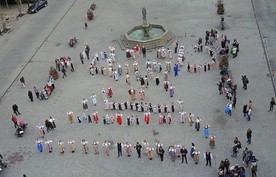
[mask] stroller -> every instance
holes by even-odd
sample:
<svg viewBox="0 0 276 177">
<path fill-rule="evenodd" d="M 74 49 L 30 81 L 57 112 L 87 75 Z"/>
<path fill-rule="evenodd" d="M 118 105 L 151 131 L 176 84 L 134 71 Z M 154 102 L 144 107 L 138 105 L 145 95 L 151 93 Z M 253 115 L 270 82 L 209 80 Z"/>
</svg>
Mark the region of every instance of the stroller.
<svg viewBox="0 0 276 177">
<path fill-rule="evenodd" d="M 15 135 L 17 135 L 17 137 L 23 137 L 25 129 L 27 128 L 27 125 L 28 123 L 22 120 L 19 122 L 19 125 L 16 130 Z"/>
</svg>

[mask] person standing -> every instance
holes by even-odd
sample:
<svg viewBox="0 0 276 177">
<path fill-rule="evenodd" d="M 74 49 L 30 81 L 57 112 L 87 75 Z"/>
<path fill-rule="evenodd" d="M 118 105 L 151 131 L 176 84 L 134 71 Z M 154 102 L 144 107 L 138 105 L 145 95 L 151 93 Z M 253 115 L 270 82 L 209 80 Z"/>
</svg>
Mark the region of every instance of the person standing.
<svg viewBox="0 0 276 177">
<path fill-rule="evenodd" d="M 243 77 L 242 75 L 242 81 L 244 90 L 247 90 L 247 85 L 249 82 L 248 78 L 247 78 L 245 74 Z"/>
<path fill-rule="evenodd" d="M 138 155 L 138 158 L 141 158 L 141 151 L 142 147 L 140 143 L 139 145 L 139 142 L 137 142 L 135 147 Z M 144 46 L 143 45 L 143 47 L 144 47 Z M 143 49 L 143 48 L 142 47 L 142 49 Z"/>
<path fill-rule="evenodd" d="M 18 107 L 15 103 L 14 105 L 13 103 L 12 108 L 15 115 L 21 115 L 18 109 Z"/>
<path fill-rule="evenodd" d="M 50 124 L 51 123 L 53 128 L 56 128 L 55 119 L 50 116 L 49 119 Z"/>
<path fill-rule="evenodd" d="M 106 141 L 101 145 L 104 147 L 105 153 L 108 157 L 110 155 L 110 151 L 109 146 L 110 148 L 111 143 L 110 143 Z"/>
<path fill-rule="evenodd" d="M 89 56 L 90 48 L 87 43 L 85 46 L 85 53 L 87 57 L 88 61 L 89 60 Z"/>
<path fill-rule="evenodd" d="M 252 131 L 249 127 L 247 130 L 246 137 L 247 135 L 247 140 L 248 144 L 251 144 L 252 132 Z"/>
<path fill-rule="evenodd" d="M 97 103 L 97 96 L 93 93 L 91 97 L 92 103 L 95 107 Z"/>
<path fill-rule="evenodd" d="M 179 111 L 183 111 L 183 106 L 184 100 L 183 102 L 180 98 L 177 102 L 179 105 Z"/>
<path fill-rule="evenodd" d="M 208 166 L 208 163 L 211 168 L 211 159 L 213 159 L 212 153 L 208 151 L 206 151 L 204 155 L 204 157 L 206 161 L 206 166 Z"/>
<path fill-rule="evenodd" d="M 87 154 L 88 152 L 88 141 L 87 141 L 84 139 L 82 139 L 81 143 L 83 147 L 84 153 Z"/>
<path fill-rule="evenodd" d="M 175 64 L 174 69 L 174 77 L 178 76 L 178 73 L 179 69 L 177 64 Z"/>
<path fill-rule="evenodd" d="M 18 121 L 16 116 L 14 115 L 12 115 L 12 120 L 14 124 L 14 127 L 17 128 L 18 126 Z"/>
<path fill-rule="evenodd" d="M 34 92 L 37 98 L 39 99 L 39 91 L 34 85 Z"/>
<path fill-rule="evenodd" d="M 64 79 L 65 75 L 67 77 L 66 73 L 66 69 L 63 67 L 62 66 L 62 70 L 61 70 L 63 74 L 62 78 Z"/>
<path fill-rule="evenodd" d="M 39 139 L 38 138 L 36 142 L 38 151 L 42 152 L 43 150 L 43 144 L 42 146 L 43 141 Z"/>
<path fill-rule="evenodd" d="M 79 55 L 80 57 L 81 63 L 84 64 L 84 57 L 82 52 L 81 51 Z"/>
<path fill-rule="evenodd" d="M 71 152 L 72 153 L 74 153 L 76 148 L 75 143 L 75 141 L 74 140 L 70 140 L 68 141 L 69 149 Z"/>
<path fill-rule="evenodd" d="M 193 158 L 196 165 L 199 163 L 199 157 L 200 153 L 196 148 L 193 153 L 191 154 L 193 154 Z"/>
<path fill-rule="evenodd" d="M 142 47 L 141 51 L 142 49 L 143 58 L 146 58 L 146 50 L 145 46 L 142 46 Z"/>
<path fill-rule="evenodd" d="M 162 162 L 163 162 L 164 154 L 165 152 L 163 148 L 161 147 L 159 147 L 159 154 L 161 161 Z"/>
<path fill-rule="evenodd" d="M 99 142 L 98 142 L 94 140 L 93 142 L 93 146 L 94 152 L 95 154 L 99 154 L 99 147 L 98 149 Z"/>
<path fill-rule="evenodd" d="M 87 29 L 88 26 L 86 22 L 83 24 L 85 25 L 85 29 Z"/>
<path fill-rule="evenodd" d="M 172 83 L 169 89 L 170 98 L 171 96 L 172 98 L 174 94 L 174 90 L 175 88 L 176 87 L 172 86 Z"/>
<path fill-rule="evenodd" d="M 20 81 L 22 85 L 22 87 L 26 88 L 25 87 L 25 79 L 26 78 L 22 77 L 21 76 Z"/>
<path fill-rule="evenodd" d="M 64 146 L 64 142 L 61 140 L 59 140 L 58 145 L 60 153 L 63 154 L 65 149 Z"/>
<path fill-rule="evenodd" d="M 183 145 L 180 151 L 182 158 L 181 164 L 182 163 L 184 162 L 184 158 L 187 165 L 188 164 L 187 159 L 187 155 L 188 151 L 187 150 Z"/>
<path fill-rule="evenodd" d="M 209 129 L 210 125 L 206 124 L 204 127 L 204 137 L 207 138 L 208 138 L 210 133 L 209 134 Z"/>
<path fill-rule="evenodd" d="M 257 171 L 257 159 L 255 158 L 253 158 L 251 162 L 251 169 L 252 177 L 257 177 L 257 173 L 256 175 Z"/>
<path fill-rule="evenodd" d="M 273 106 L 276 104 L 274 98 L 272 96 L 270 103 L 270 107 L 268 112 L 273 111 Z"/>
<path fill-rule="evenodd" d="M 83 108 L 86 112 L 88 108 L 88 103 L 87 105 L 88 100 L 84 98 L 83 98 L 82 102 Z"/>
<path fill-rule="evenodd" d="M 210 149 L 214 149 L 215 145 L 215 136 L 214 135 L 210 135 L 209 140 L 209 146 L 212 148 Z"/>
<path fill-rule="evenodd" d="M 132 153 L 131 146 L 132 145 L 127 142 L 124 146 L 128 157 L 130 157 Z"/>
<path fill-rule="evenodd" d="M 52 153 L 53 148 L 52 147 L 52 143 L 51 145 L 52 141 L 53 140 L 47 140 L 46 139 L 45 144 L 47 147 L 49 153 Z"/>
<path fill-rule="evenodd" d="M 175 53 L 177 53 L 178 47 L 179 43 L 178 45 L 178 41 L 176 41 L 175 44 Z"/>
<path fill-rule="evenodd" d="M 123 146 L 121 142 L 119 142 L 117 143 L 118 157 L 122 156 L 122 146 Z"/>
<path fill-rule="evenodd" d="M 197 116 L 196 120 L 195 121 L 195 128 L 198 132 L 200 129 L 200 125 L 201 119 Z"/>
</svg>

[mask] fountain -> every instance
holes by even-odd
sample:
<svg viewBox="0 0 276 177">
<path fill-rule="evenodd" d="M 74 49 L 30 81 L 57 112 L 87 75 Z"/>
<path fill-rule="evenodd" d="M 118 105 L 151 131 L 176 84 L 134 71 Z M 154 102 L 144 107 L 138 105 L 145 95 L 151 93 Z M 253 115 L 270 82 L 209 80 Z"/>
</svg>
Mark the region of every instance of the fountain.
<svg viewBox="0 0 276 177">
<path fill-rule="evenodd" d="M 160 47 L 164 46 L 170 41 L 174 38 L 174 36 L 172 32 L 167 29 L 165 29 L 162 25 L 154 24 L 149 24 L 147 21 L 147 14 L 146 9 L 144 6 L 142 9 L 142 13 L 143 21 L 142 25 L 132 27 L 130 30 L 125 33 L 122 42 L 125 48 L 130 48 L 135 46 L 138 44 L 141 46 L 145 46 L 146 48 L 151 49 Z"/>
</svg>

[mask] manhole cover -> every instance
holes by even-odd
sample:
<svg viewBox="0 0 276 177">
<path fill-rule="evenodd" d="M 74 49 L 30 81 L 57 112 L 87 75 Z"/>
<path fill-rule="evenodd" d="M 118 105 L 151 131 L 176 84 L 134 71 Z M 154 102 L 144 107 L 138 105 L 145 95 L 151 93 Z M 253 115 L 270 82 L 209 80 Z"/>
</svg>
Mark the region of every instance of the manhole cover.
<svg viewBox="0 0 276 177">
<path fill-rule="evenodd" d="M 61 43 L 57 43 L 56 45 L 57 47 L 61 45 Z"/>
</svg>

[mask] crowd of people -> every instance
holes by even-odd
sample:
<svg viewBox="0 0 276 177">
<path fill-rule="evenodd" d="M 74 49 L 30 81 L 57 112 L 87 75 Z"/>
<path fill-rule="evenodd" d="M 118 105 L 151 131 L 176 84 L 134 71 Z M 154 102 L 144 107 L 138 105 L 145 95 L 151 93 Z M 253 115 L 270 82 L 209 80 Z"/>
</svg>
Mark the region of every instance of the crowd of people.
<svg viewBox="0 0 276 177">
<path fill-rule="evenodd" d="M 123 64 L 119 62 L 115 67 L 115 47 L 109 47 L 109 55 L 105 52 L 96 52 L 94 56 L 90 58 L 90 48 L 88 44 L 85 45 L 84 51 L 80 53 L 80 60 L 83 65 L 85 60 L 89 60 L 89 74 L 94 75 L 100 74 L 113 77 L 116 82 L 125 73 L 126 84 L 131 86 L 133 82 L 140 82 L 139 92 L 139 102 L 136 96 L 136 90 L 132 86 L 128 91 L 130 98 L 129 100 L 119 101 L 112 99 L 114 92 L 111 86 L 101 90 L 105 111 L 111 111 L 101 116 L 96 110 L 98 103 L 96 92 L 90 97 L 91 105 L 94 109 L 92 113 L 89 113 L 90 101 L 84 98 L 81 102 L 84 112 L 76 117 L 79 123 L 96 123 L 103 122 L 104 125 L 115 124 L 130 126 L 141 125 L 140 118 L 144 120 L 145 124 L 149 124 L 153 120 L 158 121 L 158 124 L 172 124 L 174 121 L 183 124 L 187 122 L 189 126 L 194 126 L 196 131 L 200 131 L 202 119 L 192 113 L 185 112 L 183 108 L 183 102 L 180 98 L 176 101 L 178 105 L 178 109 L 175 108 L 174 102 L 162 104 L 155 104 L 144 102 L 145 96 L 145 92 L 144 88 L 148 88 L 153 81 L 155 74 L 155 85 L 159 86 L 161 77 L 162 79 L 165 92 L 169 91 L 169 98 L 174 96 L 175 88 L 169 79 L 171 71 L 176 78 L 184 64 L 186 50 L 185 46 L 176 41 L 174 48 L 174 52 L 177 57 L 175 61 L 172 51 L 168 48 L 158 48 L 156 58 L 166 60 L 164 69 L 161 63 L 155 60 L 151 60 L 147 58 L 147 49 L 143 46 L 141 47 L 137 44 L 133 49 L 126 49 L 126 58 L 129 60 Z M 119 142 L 115 145 L 111 142 L 105 141 L 101 144 L 94 139 L 91 144 L 95 154 L 100 154 L 100 144 L 104 153 L 109 157 L 112 153 L 111 146 L 117 147 L 118 157 L 122 156 L 122 150 L 125 149 L 126 157 L 131 157 L 134 148 L 139 159 L 144 154 L 151 160 L 155 157 L 159 157 L 162 162 L 165 154 L 167 154 L 173 163 L 179 158 L 182 162 L 188 164 L 187 156 L 188 152 L 187 148 L 179 143 L 172 145 L 165 146 L 158 141 L 152 146 L 145 140 L 132 146 L 131 142 Z M 240 51 L 238 41 L 234 39 L 232 45 L 226 35 L 219 36 L 218 32 L 214 29 L 205 32 L 205 50 L 211 59 L 201 64 L 190 64 L 191 62 L 187 60 L 187 73 L 199 73 L 203 70 L 205 72 L 215 68 L 220 57 L 231 53 L 233 58 L 237 57 Z M 243 151 L 242 161 L 245 163 L 245 167 L 237 165 L 231 167 L 229 157 L 221 161 L 218 174 L 219 177 L 245 176 L 245 168 L 251 167 L 252 176 L 256 177 L 257 167 L 257 158 L 253 155 L 253 151 L 246 147 Z M 217 85 L 220 95 L 225 95 L 227 100 L 227 104 L 224 111 L 231 117 L 232 111 L 236 107 L 237 93 L 237 87 L 229 73 L 228 66 L 221 67 L 221 79 Z M 45 147 L 49 153 L 54 152 L 55 146 L 52 146 L 52 140 L 42 140 L 47 132 L 56 128 L 55 119 L 50 116 L 45 122 L 45 126 L 39 124 L 37 127 L 39 134 L 39 139 L 36 140 L 37 148 L 42 153 Z M 201 153 L 192 142 L 190 151 L 190 155 L 195 164 L 199 164 L 201 155 L 206 161 L 206 166 L 211 166 L 213 157 L 212 152 L 208 151 Z M 62 78 L 67 77 L 66 70 L 70 67 L 71 71 L 74 72 L 74 66 L 71 57 L 60 57 L 55 60 L 56 69 L 63 74 Z M 216 136 L 210 133 L 210 126 L 208 122 L 203 122 L 203 137 L 209 141 L 210 149 L 215 149 Z M 54 83 L 54 79 L 50 77 L 47 86 L 50 90 L 44 90 L 45 94 L 41 92 L 34 86 L 34 91 L 37 98 L 49 96 L 55 87 Z M 237 158 L 242 147 L 240 140 L 236 137 L 234 141 L 233 153 L 230 157 Z M 250 121 L 253 108 L 251 99 L 243 108 L 243 113 Z M 74 140 L 68 139 L 68 150 L 73 153 L 77 151 L 77 144 Z M 80 143 L 85 154 L 90 153 L 89 142 L 83 138 Z M 196 45 L 194 45 L 194 52 L 203 52 L 203 39 L 199 38 Z M 14 116 L 20 115 L 17 104 L 12 105 L 14 114 L 12 118 L 15 127 L 17 127 L 17 118 Z M 64 154 L 67 149 L 64 141 L 60 140 L 57 144 L 60 153 Z M 141 68 L 136 60 L 141 52 L 144 59 L 145 68 Z M 121 113 L 125 110 L 129 110 L 143 113 L 143 116 L 133 114 L 125 116 Z M 242 79 L 243 89 L 246 90 L 250 80 L 243 74 Z M 75 122 L 74 112 L 70 111 L 67 114 L 68 121 L 71 123 Z M 249 127 L 246 134 L 248 144 L 251 144 L 252 131 Z M 272 111 L 275 104 L 274 97 L 270 102 L 270 106 L 268 111 Z M 32 103 L 33 99 L 32 91 L 28 91 L 28 96 Z M 20 81 L 23 87 L 26 87 L 25 82 L 25 78 L 21 77 Z M 130 68 L 131 58 L 133 61 L 133 69 Z M 105 66 L 99 66 L 103 61 L 105 62 Z M 111 109 L 117 112 L 112 114 Z M 153 119 L 152 116 L 158 117 Z"/>
</svg>

